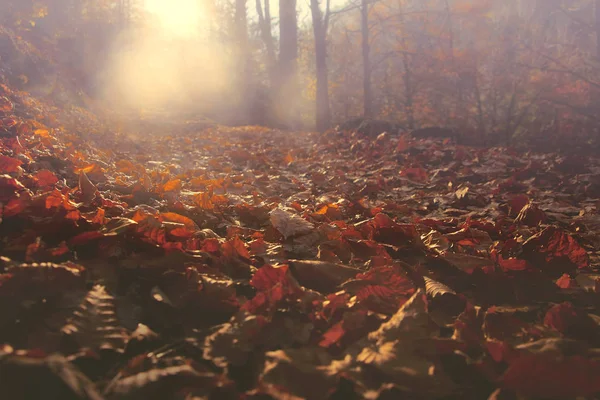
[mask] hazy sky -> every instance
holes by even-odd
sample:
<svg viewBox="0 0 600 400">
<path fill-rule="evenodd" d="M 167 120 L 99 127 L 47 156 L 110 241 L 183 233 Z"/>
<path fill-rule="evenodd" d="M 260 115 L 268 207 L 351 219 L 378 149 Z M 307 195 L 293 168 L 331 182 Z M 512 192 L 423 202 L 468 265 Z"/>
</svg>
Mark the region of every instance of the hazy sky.
<svg viewBox="0 0 600 400">
<path fill-rule="evenodd" d="M 197 32 L 197 27 L 206 17 L 200 0 L 145 0 L 145 5 L 146 9 L 157 15 L 162 22 L 166 30 L 170 31 L 173 35 L 185 36 Z M 310 21 L 309 16 L 309 0 L 297 0 L 297 5 L 299 12 L 299 20 L 300 24 Z M 271 0 L 271 13 L 275 19 L 278 15 L 278 0 Z M 250 16 L 254 15 L 255 7 L 255 1 L 248 1 L 248 9 Z M 346 0 L 331 0 L 332 9 L 346 3 Z"/>
</svg>

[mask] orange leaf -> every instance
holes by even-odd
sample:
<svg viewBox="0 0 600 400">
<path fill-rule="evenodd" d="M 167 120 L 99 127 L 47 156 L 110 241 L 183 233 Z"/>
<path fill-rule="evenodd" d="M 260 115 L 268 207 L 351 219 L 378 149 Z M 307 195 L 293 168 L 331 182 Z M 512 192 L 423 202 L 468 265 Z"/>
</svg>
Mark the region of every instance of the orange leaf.
<svg viewBox="0 0 600 400">
<path fill-rule="evenodd" d="M 97 212 L 93 219 L 92 218 L 92 223 L 98 224 L 102 225 L 105 224 L 107 219 L 105 217 L 105 210 L 101 208 L 98 208 Z"/>
<path fill-rule="evenodd" d="M 291 152 L 288 152 L 284 159 L 284 161 L 287 165 L 288 164 L 294 161 L 294 157 L 292 156 Z"/>
<path fill-rule="evenodd" d="M 133 171 L 135 171 L 136 167 L 131 161 L 127 160 L 120 160 L 115 163 L 115 164 L 119 172 L 129 173 Z"/>
<path fill-rule="evenodd" d="M 189 230 L 185 227 L 177 227 L 177 228 L 170 230 L 169 233 L 173 236 L 183 238 L 188 238 L 192 236 L 194 232 Z"/>
<path fill-rule="evenodd" d="M 182 183 L 180 179 L 173 179 L 164 184 L 163 189 L 164 192 L 169 192 L 181 190 L 182 186 Z"/>
<path fill-rule="evenodd" d="M 0 97 L 0 111 L 3 112 L 7 112 L 5 113 L 12 111 L 14 107 L 13 103 L 6 97 Z"/>
<path fill-rule="evenodd" d="M 79 168 L 74 171 L 77 173 L 85 173 L 87 174 L 95 170 L 96 169 L 96 165 L 92 164 L 85 167 Z"/>
<path fill-rule="evenodd" d="M 45 205 L 46 209 L 56 208 L 60 207 L 63 203 L 64 202 L 64 198 L 63 194 L 59 191 L 58 190 L 54 190 L 53 192 L 49 194 L 46 198 Z"/>
<path fill-rule="evenodd" d="M 81 216 L 79 211 L 77 210 L 70 210 L 65 216 L 66 219 L 69 219 L 75 221 L 79 220 Z"/>
<path fill-rule="evenodd" d="M 164 221 L 180 223 L 184 225 L 188 230 L 196 231 L 198 228 L 197 224 L 191 219 L 185 216 L 172 212 L 168 212 L 160 214 L 159 219 L 160 221 Z"/>
<path fill-rule="evenodd" d="M 135 221 L 136 222 L 140 222 L 153 214 L 151 214 L 143 210 L 137 210 L 131 219 Z"/>
<path fill-rule="evenodd" d="M 195 196 L 193 200 L 196 205 L 202 209 L 206 210 L 210 210 L 214 209 L 214 205 L 212 201 L 211 200 L 211 196 L 210 194 L 206 192 L 202 192 Z"/>
<path fill-rule="evenodd" d="M 50 137 L 50 132 L 46 129 L 36 129 L 34 132 L 35 135 L 42 136 L 40 137 L 46 138 Z"/>
</svg>

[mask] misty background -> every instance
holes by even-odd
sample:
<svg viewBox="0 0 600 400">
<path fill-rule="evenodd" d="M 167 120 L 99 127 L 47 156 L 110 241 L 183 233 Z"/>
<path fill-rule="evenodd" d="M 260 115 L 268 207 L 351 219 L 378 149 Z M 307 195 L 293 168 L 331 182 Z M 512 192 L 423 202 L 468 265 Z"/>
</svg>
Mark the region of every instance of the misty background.
<svg viewBox="0 0 600 400">
<path fill-rule="evenodd" d="M 408 129 L 438 125 L 459 130 L 464 136 L 488 143 L 528 142 L 556 146 L 562 139 L 585 147 L 597 143 L 600 103 L 600 0 L 330 0 L 82 0 L 0 0 L 0 56 L 10 84 L 55 102 L 73 102 L 86 108 L 98 103 L 123 113 L 155 113 L 163 111 L 184 116 L 200 116 L 231 125 L 253 124 L 284 128 L 323 131 L 356 117 L 383 119 L 397 122 Z"/>
</svg>

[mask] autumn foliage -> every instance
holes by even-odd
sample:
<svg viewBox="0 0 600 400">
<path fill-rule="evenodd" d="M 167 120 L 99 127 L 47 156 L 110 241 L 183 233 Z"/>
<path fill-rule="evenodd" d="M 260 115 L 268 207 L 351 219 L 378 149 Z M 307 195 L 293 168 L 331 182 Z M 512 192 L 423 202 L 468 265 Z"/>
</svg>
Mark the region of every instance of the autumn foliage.
<svg viewBox="0 0 600 400">
<path fill-rule="evenodd" d="M 258 126 L 234 127 L 188 120 L 176 113 L 144 115 L 112 110 L 91 101 L 93 69 L 110 50 L 109 41 L 126 19 L 126 1 L 0 1 L 0 46 L 17 51 L 10 60 L 0 58 L 0 399 L 330 399 L 600 399 L 600 157 L 593 152 L 597 143 L 597 66 L 594 60 L 592 2 L 536 2 L 535 7 L 519 1 L 362 1 L 367 12 L 359 16 L 356 7 L 322 11 L 323 2 L 310 2 L 322 28 L 319 52 L 329 63 L 323 64 L 331 109 L 321 116 L 342 121 L 366 109 L 388 126 L 403 127 L 374 135 L 338 128 L 321 133 L 284 131 Z M 287 62 L 299 73 L 298 86 L 276 88 L 289 97 L 297 90 L 294 107 L 278 104 L 280 114 L 312 126 L 312 103 L 316 98 L 311 41 L 288 10 L 289 38 L 300 45 L 300 55 L 290 47 Z M 235 47 L 248 61 L 232 85 L 267 85 L 266 73 L 275 71 L 274 37 L 264 30 L 259 41 L 247 31 L 214 29 L 226 43 L 243 38 L 246 46 Z M 456 129 L 461 140 L 411 136 L 411 129 L 432 124 Z M 228 93 L 207 102 L 221 105 L 240 122 L 242 105 L 256 105 L 251 96 L 232 99 Z M 366 17 L 371 67 L 362 68 L 356 26 L 358 17 Z M 356 84 L 363 73 L 370 76 L 372 105 L 364 108 L 365 86 Z M 245 24 L 245 2 L 236 1 L 236 23 Z M 273 65 L 261 65 L 263 44 Z M 214 11 L 230 17 L 230 8 Z M 83 52 L 73 57 L 71 45 Z M 65 27 L 64 20 L 81 22 Z"/>
<path fill-rule="evenodd" d="M 385 135 L 375 141 L 345 132 L 289 134 L 255 127 L 216 127 L 194 132 L 180 131 L 139 139 L 91 130 L 85 137 L 73 130 L 89 116 L 79 111 L 77 124 L 65 114 L 20 92 L 1 86 L 0 199 L 2 203 L 0 285 L 0 391 L 9 399 L 40 398 L 51 392 L 60 399 L 175 398 L 470 398 L 595 398 L 600 392 L 598 255 L 599 159 L 459 146 L 444 141 Z"/>
</svg>

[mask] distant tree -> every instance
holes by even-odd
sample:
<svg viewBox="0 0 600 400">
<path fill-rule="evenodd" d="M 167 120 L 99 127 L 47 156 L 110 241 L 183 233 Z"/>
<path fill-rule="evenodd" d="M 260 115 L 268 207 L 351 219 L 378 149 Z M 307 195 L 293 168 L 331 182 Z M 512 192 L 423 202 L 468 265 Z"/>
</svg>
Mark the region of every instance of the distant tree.
<svg viewBox="0 0 600 400">
<path fill-rule="evenodd" d="M 361 33 L 362 41 L 361 45 L 363 66 L 363 116 L 367 118 L 372 116 L 373 96 L 371 84 L 371 73 L 370 50 L 369 35 L 370 31 L 369 20 L 369 7 L 370 5 L 368 0 L 361 0 L 360 12 L 361 16 Z"/>
<path fill-rule="evenodd" d="M 297 107 L 297 103 L 300 96 L 299 91 L 297 78 L 298 66 L 298 28 L 297 19 L 296 0 L 279 0 L 279 7 L 280 47 L 279 56 L 279 61 L 277 75 L 277 89 L 276 104 L 278 105 L 277 114 L 282 122 L 293 125 L 297 124 L 299 119 Z"/>
<path fill-rule="evenodd" d="M 234 107 L 238 108 L 238 119 L 237 123 L 249 122 L 254 118 L 262 119 L 261 116 L 253 115 L 251 98 L 253 98 L 252 87 L 253 80 L 251 74 L 250 52 L 248 30 L 247 5 L 247 0 L 235 0 L 233 35 L 235 54 L 235 59 L 238 65 L 237 72 L 235 79 L 238 90 L 237 103 Z"/>
<path fill-rule="evenodd" d="M 270 7 L 270 0 L 264 0 L 264 11 L 261 0 L 256 0 L 256 10 L 261 39 L 265 47 L 266 53 L 266 61 L 268 74 L 268 78 L 271 88 L 275 86 L 277 70 L 277 57 L 275 49 L 275 44 L 272 32 L 272 21 Z"/>
<path fill-rule="evenodd" d="M 327 36 L 330 14 L 330 0 L 326 0 L 325 11 L 322 11 L 318 0 L 311 0 L 310 3 L 314 37 L 314 45 L 316 68 L 316 129 L 321 132 L 327 130 L 331 125 L 331 115 L 329 99 L 329 87 L 327 63 Z"/>
</svg>

